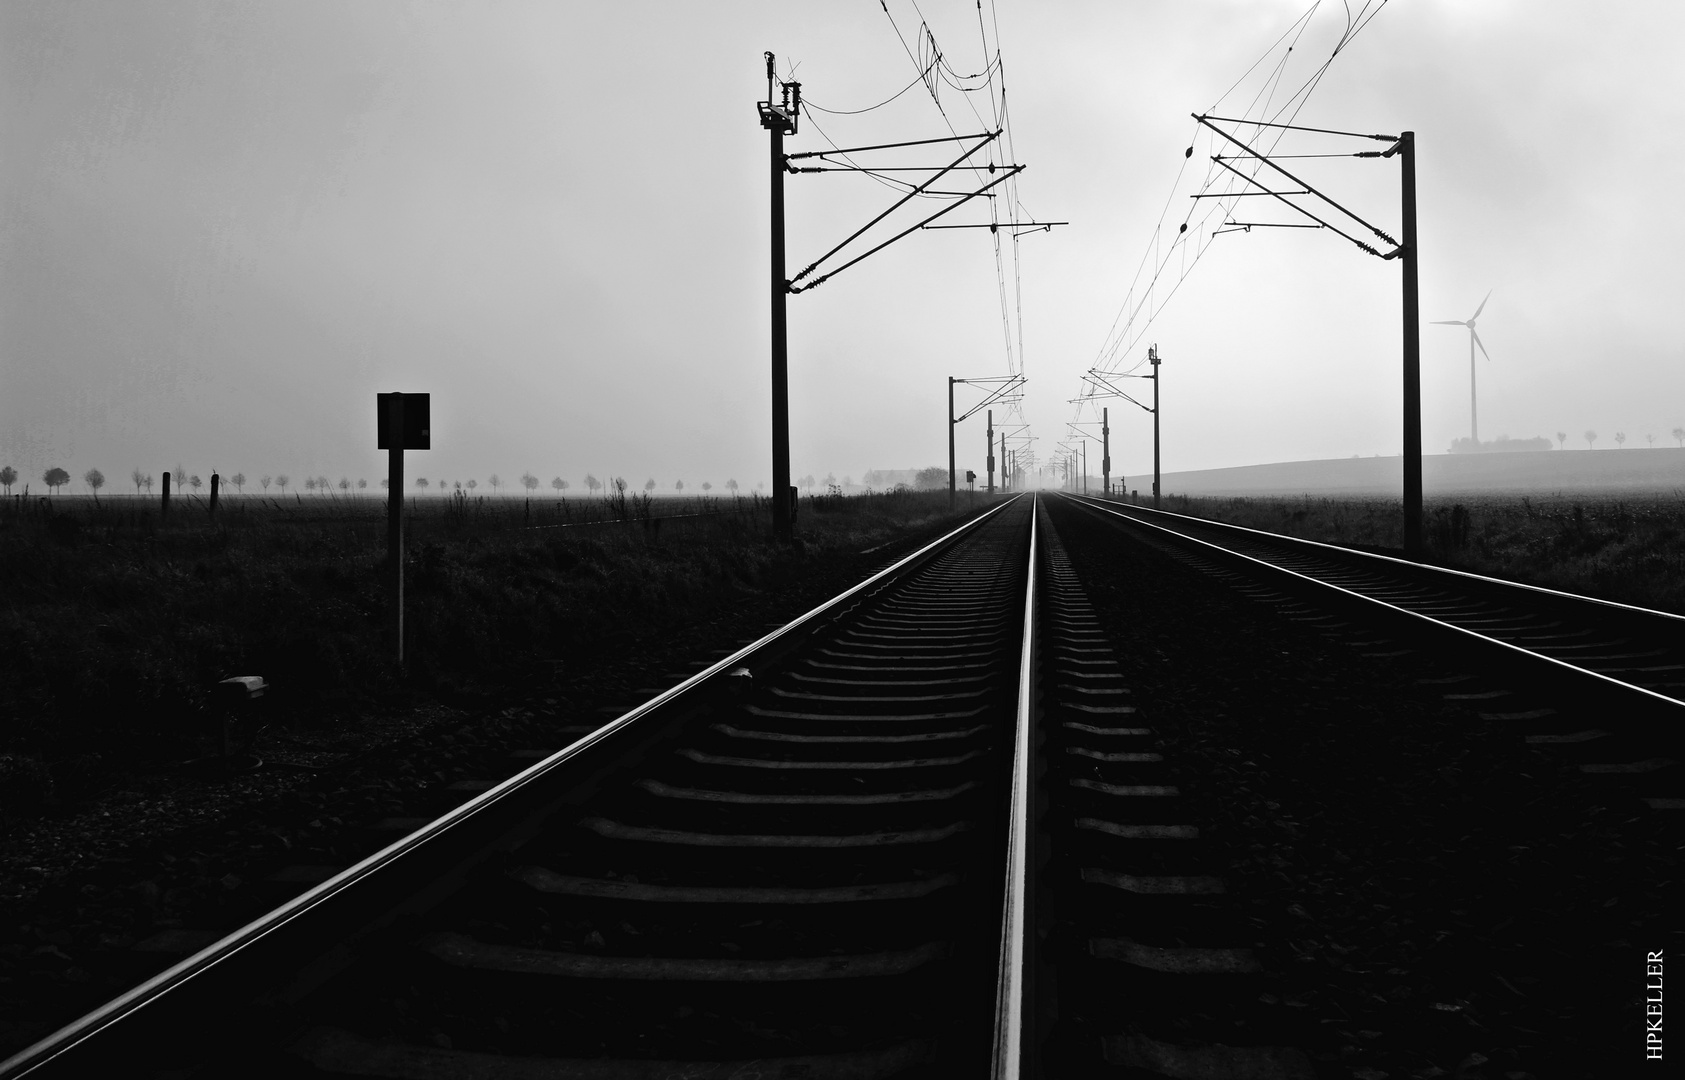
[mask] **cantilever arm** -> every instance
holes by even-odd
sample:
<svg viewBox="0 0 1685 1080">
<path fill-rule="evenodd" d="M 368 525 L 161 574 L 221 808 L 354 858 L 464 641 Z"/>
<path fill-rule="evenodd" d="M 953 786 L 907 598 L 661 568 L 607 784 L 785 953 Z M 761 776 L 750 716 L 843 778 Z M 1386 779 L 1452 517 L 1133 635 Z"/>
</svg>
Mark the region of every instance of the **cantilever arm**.
<svg viewBox="0 0 1685 1080">
<path fill-rule="evenodd" d="M 984 194 L 1024 169 L 1023 164 L 1007 167 L 1001 176 L 979 189 L 952 203 L 943 209 L 827 273 L 815 278 L 804 285 L 797 286 L 793 280 L 787 284 L 788 291 L 792 294 L 810 290 L 839 273 L 883 249 L 974 198 Z"/>
</svg>

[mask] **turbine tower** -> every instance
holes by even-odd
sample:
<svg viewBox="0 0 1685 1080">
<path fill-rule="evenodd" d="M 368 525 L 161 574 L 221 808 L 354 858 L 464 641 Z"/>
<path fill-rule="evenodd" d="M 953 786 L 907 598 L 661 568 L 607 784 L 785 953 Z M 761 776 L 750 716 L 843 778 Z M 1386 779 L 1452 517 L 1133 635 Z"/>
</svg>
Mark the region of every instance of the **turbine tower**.
<svg viewBox="0 0 1685 1080">
<path fill-rule="evenodd" d="M 1453 325 L 1466 326 L 1470 335 L 1470 386 L 1471 440 L 1477 449 L 1479 445 L 1475 390 L 1476 382 L 1475 347 L 1479 347 L 1481 353 L 1490 358 L 1476 331 L 1476 322 L 1491 294 L 1490 290 L 1472 316 L 1466 321 L 1451 320 L 1433 321 L 1433 325 Z"/>
</svg>

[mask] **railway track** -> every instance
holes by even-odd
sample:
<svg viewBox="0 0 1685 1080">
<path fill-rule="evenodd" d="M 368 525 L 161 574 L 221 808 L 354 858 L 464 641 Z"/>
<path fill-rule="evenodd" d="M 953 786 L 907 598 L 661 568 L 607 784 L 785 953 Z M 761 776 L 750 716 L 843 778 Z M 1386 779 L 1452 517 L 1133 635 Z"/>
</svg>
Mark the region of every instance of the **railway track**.
<svg viewBox="0 0 1685 1080">
<path fill-rule="evenodd" d="M 1284 1080 L 1351 1074 L 1355 1022 L 1311 1014 L 1301 924 L 1271 913 L 1298 898 L 1277 848 L 1266 883 L 1237 846 L 1276 804 L 1224 786 L 1209 756 L 1186 756 L 1187 734 L 1160 730 L 1167 704 L 1136 693 L 1141 661 L 1115 642 L 1063 548 L 1043 499 L 1011 500 L 803 617 L 591 733 L 5 1062 L 0 1076 L 666 1077 L 1216 1076 Z M 1487 669 L 1550 680 L 1555 704 L 1448 680 L 1444 693 L 1521 724 L 1540 748 L 1596 755 L 1595 767 L 1668 738 L 1674 618 L 1422 569 L 1073 499 L 1068 513 L 1101 517 L 1192 568 L 1385 661 L 1452 643 Z M 1586 735 L 1561 695 L 1639 704 Z M 1678 771 L 1654 753 L 1618 775 L 1653 787 Z"/>
<path fill-rule="evenodd" d="M 1022 905 L 1024 805 L 1019 721 L 1034 698 L 1023 690 L 1032 607 L 1033 499 L 1011 501 L 790 625 L 641 706 L 0 1065 L 0 1075 L 553 1076 L 610 1077 L 980 1075 L 1017 1045 L 1018 967 L 1009 895 Z"/>
<path fill-rule="evenodd" d="M 1685 771 L 1678 766 L 1685 725 L 1685 617 L 1145 508 L 1076 497 L 1073 502 L 1257 599 L 1290 609 L 1290 614 L 1346 639 L 1378 662 L 1420 652 L 1452 657 L 1469 672 L 1446 678 L 1444 694 L 1480 709 L 1484 718 L 1514 723 L 1527 743 L 1569 757 L 1584 773 L 1622 778 L 1651 810 L 1685 810 Z"/>
</svg>

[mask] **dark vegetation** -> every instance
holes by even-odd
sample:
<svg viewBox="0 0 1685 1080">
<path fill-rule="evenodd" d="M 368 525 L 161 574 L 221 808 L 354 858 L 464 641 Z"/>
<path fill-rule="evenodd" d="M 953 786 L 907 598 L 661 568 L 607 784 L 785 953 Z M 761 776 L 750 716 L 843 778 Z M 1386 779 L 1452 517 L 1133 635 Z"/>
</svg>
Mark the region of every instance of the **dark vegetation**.
<svg viewBox="0 0 1685 1080">
<path fill-rule="evenodd" d="M 406 671 L 394 665 L 383 501 L 372 499 L 227 499 L 213 518 L 200 498 L 178 499 L 166 519 L 151 499 L 12 499 L 0 507 L 0 817 L 27 815 L 49 803 L 72 807 L 126 771 L 210 752 L 220 716 L 211 689 L 229 675 L 259 674 L 271 684 L 262 722 L 282 730 L 335 729 L 381 714 L 472 700 L 539 678 L 590 681 L 595 670 L 663 634 L 748 598 L 781 590 L 823 562 L 935 528 L 947 519 L 946 496 L 908 493 L 801 499 L 795 548 L 774 543 L 765 501 L 751 498 L 695 503 L 643 499 L 621 491 L 610 500 L 418 499 L 407 525 Z"/>
<path fill-rule="evenodd" d="M 1685 497 L 1678 495 L 1596 500 L 1579 497 L 1474 496 L 1427 501 L 1425 527 L 1429 558 L 1440 565 L 1621 602 L 1685 614 Z M 1312 540 L 1401 555 L 1403 511 L 1398 500 L 1353 498 L 1231 498 L 1171 496 L 1164 505 L 1168 510 Z"/>
</svg>

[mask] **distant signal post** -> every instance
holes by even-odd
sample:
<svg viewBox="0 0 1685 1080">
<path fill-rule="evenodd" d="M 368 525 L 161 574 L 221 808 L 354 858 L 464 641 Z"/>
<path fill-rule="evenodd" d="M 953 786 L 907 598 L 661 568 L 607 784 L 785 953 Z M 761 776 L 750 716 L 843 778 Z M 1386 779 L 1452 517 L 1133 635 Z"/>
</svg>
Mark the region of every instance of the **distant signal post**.
<svg viewBox="0 0 1685 1080">
<path fill-rule="evenodd" d="M 377 448 L 389 450 L 388 501 L 388 558 L 394 583 L 394 625 L 397 661 L 401 667 L 404 661 L 403 484 L 404 480 L 403 453 L 405 449 L 430 450 L 430 395 L 394 392 L 377 394 Z"/>
</svg>

